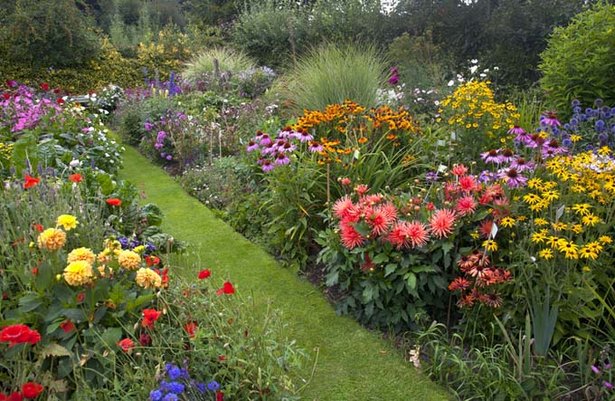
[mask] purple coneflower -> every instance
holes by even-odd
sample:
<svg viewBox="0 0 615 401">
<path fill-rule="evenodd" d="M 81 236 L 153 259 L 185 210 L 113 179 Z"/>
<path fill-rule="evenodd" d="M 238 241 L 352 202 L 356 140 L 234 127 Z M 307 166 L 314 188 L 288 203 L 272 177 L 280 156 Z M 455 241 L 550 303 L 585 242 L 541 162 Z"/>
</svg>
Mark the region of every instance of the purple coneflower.
<svg viewBox="0 0 615 401">
<path fill-rule="evenodd" d="M 251 140 L 248 144 L 247 147 L 247 152 L 251 152 L 256 150 L 259 149 L 259 144 Z"/>
<path fill-rule="evenodd" d="M 308 142 L 313 140 L 313 136 L 309 134 L 306 130 L 300 130 L 297 134 L 296 138 L 298 139 L 303 143 Z"/>
<path fill-rule="evenodd" d="M 260 144 L 263 146 L 265 146 L 273 143 L 271 139 L 268 134 L 262 134 L 260 137 Z M 258 141 L 258 134 L 256 138 Z"/>
<path fill-rule="evenodd" d="M 535 168 L 535 163 L 531 161 L 527 161 L 525 158 L 517 156 L 512 162 L 511 161 L 510 167 L 516 169 L 518 172 L 531 171 Z"/>
<path fill-rule="evenodd" d="M 502 156 L 500 155 L 498 150 L 493 149 L 488 151 L 481 154 L 481 157 L 485 163 L 491 163 L 500 164 L 503 160 L 502 161 Z"/>
<path fill-rule="evenodd" d="M 290 160 L 285 153 L 279 152 L 275 160 L 275 164 L 278 165 L 286 165 L 290 163 Z"/>
<path fill-rule="evenodd" d="M 502 149 L 504 150 L 500 150 L 500 158 L 501 162 L 505 163 L 509 163 L 514 160 L 514 152 L 510 149 Z"/>
<path fill-rule="evenodd" d="M 489 170 L 485 170 L 480 173 L 478 178 L 479 182 L 484 183 L 488 183 L 493 182 L 496 178 L 497 180 L 497 175 Z"/>
<path fill-rule="evenodd" d="M 289 153 L 293 152 L 296 148 L 297 147 L 289 142 L 285 142 L 281 147 L 278 147 L 278 151 L 284 152 L 285 153 Z"/>
<path fill-rule="evenodd" d="M 264 159 L 261 166 L 263 171 L 265 172 L 269 172 L 273 170 L 275 167 L 273 163 L 270 160 Z"/>
<path fill-rule="evenodd" d="M 514 168 L 508 168 L 499 174 L 499 178 L 504 179 L 509 188 L 516 188 L 521 186 L 525 186 L 526 182 L 527 182 L 527 178 L 519 174 L 519 172 Z"/>
<path fill-rule="evenodd" d="M 541 151 L 543 157 L 546 158 L 553 157 L 553 156 L 567 153 L 567 149 L 559 144 L 558 140 L 552 139 L 550 141 L 546 141 L 543 145 Z"/>
<path fill-rule="evenodd" d="M 263 145 L 263 141 L 261 141 L 261 146 L 262 146 L 261 150 L 261 154 L 264 155 L 268 155 L 276 152 L 276 147 L 273 142 L 269 141 L 268 143 L 264 144 Z"/>
<path fill-rule="evenodd" d="M 309 146 L 308 149 L 311 152 L 319 152 L 323 151 L 323 148 L 321 144 L 317 141 L 311 141 Z"/>
<path fill-rule="evenodd" d="M 540 124 L 546 126 L 557 127 L 561 126 L 561 124 L 557 117 L 556 113 L 552 111 L 546 111 L 540 118 Z"/>
</svg>

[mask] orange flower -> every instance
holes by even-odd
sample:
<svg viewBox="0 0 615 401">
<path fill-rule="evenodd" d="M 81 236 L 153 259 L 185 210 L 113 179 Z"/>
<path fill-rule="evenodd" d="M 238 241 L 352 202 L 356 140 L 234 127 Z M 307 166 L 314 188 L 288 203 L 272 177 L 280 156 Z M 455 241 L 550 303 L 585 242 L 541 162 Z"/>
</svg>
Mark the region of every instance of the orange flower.
<svg viewBox="0 0 615 401">
<path fill-rule="evenodd" d="M 121 199 L 115 198 L 110 198 L 106 200 L 106 203 L 111 206 L 121 206 L 122 202 Z"/>
<path fill-rule="evenodd" d="M 33 177 L 29 175 L 26 175 L 24 179 L 24 186 L 23 184 L 24 189 L 28 189 L 33 187 L 37 185 L 40 181 L 40 179 L 38 178 Z"/>
</svg>

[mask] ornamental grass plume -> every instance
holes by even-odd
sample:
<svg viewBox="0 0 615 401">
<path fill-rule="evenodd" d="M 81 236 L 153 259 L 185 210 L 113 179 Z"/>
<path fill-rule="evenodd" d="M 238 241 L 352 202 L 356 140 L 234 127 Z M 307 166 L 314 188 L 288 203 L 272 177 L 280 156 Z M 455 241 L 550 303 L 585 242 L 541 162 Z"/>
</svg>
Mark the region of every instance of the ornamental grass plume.
<svg viewBox="0 0 615 401">
<path fill-rule="evenodd" d="M 66 234 L 63 230 L 55 228 L 49 228 L 40 233 L 37 239 L 38 248 L 52 251 L 56 251 L 60 249 L 65 245 L 66 241 Z"/>
<path fill-rule="evenodd" d="M 93 279 L 93 272 L 92 265 L 86 261 L 78 260 L 79 261 L 72 262 L 64 269 L 63 276 L 65 280 L 69 285 L 74 286 L 86 285 L 92 283 Z"/>
</svg>

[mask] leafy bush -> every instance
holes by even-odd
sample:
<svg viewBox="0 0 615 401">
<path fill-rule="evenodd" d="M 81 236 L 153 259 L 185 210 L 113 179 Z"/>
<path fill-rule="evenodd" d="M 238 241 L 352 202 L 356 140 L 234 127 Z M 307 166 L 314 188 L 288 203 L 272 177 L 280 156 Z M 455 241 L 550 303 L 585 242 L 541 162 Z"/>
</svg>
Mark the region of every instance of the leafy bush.
<svg viewBox="0 0 615 401">
<path fill-rule="evenodd" d="M 300 112 L 306 109 L 317 110 L 323 109 L 328 105 L 343 102 L 350 99 L 366 107 L 374 107 L 377 103 L 377 90 L 384 85 L 386 65 L 374 47 L 364 47 L 327 45 L 312 51 L 301 59 L 297 65 L 285 76 L 282 91 L 282 97 L 291 103 L 293 110 Z"/>
<path fill-rule="evenodd" d="M 547 92 L 551 102 L 561 111 L 568 111 L 568 106 L 573 99 L 578 99 L 584 104 L 591 104 L 596 97 L 603 99 L 608 104 L 615 104 L 615 94 L 612 89 L 615 85 L 615 79 L 612 72 L 615 67 L 615 40 L 612 33 L 615 28 L 615 4 L 601 3 L 589 10 L 578 14 L 567 27 L 557 28 L 549 40 L 547 49 L 541 55 L 542 61 L 539 67 L 543 74 L 541 81 L 542 88 Z"/>
</svg>

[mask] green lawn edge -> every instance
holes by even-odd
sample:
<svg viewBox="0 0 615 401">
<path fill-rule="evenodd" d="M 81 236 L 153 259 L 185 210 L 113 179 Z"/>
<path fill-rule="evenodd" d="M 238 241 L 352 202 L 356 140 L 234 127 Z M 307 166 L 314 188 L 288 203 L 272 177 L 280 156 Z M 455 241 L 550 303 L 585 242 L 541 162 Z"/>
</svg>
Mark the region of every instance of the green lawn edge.
<svg viewBox="0 0 615 401">
<path fill-rule="evenodd" d="M 313 378 L 301 395 L 303 400 L 334 401 L 365 401 L 369 400 L 410 401 L 449 400 L 447 393 L 408 363 L 392 345 L 366 329 L 350 318 L 336 315 L 333 308 L 316 288 L 290 271 L 281 267 L 266 251 L 246 239 L 217 217 L 206 207 L 188 194 L 160 168 L 153 165 L 133 148 L 127 146 L 120 177 L 133 183 L 144 195 L 144 201 L 157 204 L 165 214 L 163 229 L 177 238 L 188 242 L 190 246 L 189 258 L 199 262 L 201 267 L 211 267 L 215 274 L 230 278 L 240 292 L 254 297 L 254 302 L 264 307 L 268 304 L 281 311 L 287 325 L 287 337 L 297 339 L 297 344 L 313 357 L 318 353 L 318 359 Z M 313 365 L 307 363 L 302 376 L 309 378 Z M 186 277 L 195 277 L 195 271 L 186 272 Z"/>
</svg>

